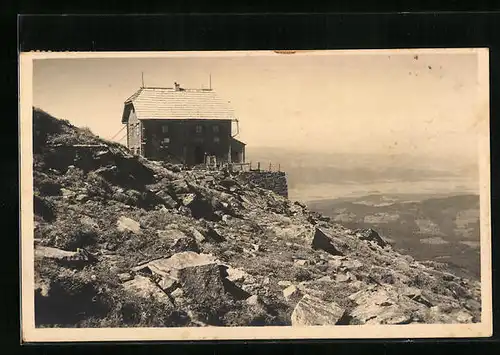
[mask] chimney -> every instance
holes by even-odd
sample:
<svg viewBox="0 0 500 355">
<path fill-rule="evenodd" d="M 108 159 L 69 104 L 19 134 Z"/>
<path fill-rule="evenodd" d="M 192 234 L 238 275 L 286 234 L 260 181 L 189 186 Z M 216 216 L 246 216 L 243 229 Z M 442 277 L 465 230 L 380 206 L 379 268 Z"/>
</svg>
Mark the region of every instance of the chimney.
<svg viewBox="0 0 500 355">
<path fill-rule="evenodd" d="M 180 89 L 180 83 L 179 85 L 176 81 L 175 83 L 174 81 L 175 91 L 179 91 Z"/>
</svg>

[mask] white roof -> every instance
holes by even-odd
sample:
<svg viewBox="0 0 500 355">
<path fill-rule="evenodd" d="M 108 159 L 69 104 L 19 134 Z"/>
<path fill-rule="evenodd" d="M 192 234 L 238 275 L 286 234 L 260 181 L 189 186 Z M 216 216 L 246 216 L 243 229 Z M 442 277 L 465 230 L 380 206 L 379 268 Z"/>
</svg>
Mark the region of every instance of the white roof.
<svg viewBox="0 0 500 355">
<path fill-rule="evenodd" d="M 125 104 L 132 104 L 138 119 L 214 119 L 231 120 L 236 118 L 228 100 L 227 102 L 218 97 L 214 91 L 209 89 L 183 89 L 177 90 L 173 88 L 141 88 L 128 99 L 125 102 Z"/>
</svg>

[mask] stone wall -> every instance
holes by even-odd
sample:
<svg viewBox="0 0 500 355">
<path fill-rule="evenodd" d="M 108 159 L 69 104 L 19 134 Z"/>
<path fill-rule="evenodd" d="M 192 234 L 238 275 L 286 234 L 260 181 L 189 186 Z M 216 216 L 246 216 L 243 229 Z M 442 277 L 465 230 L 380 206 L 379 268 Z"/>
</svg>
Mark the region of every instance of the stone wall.
<svg viewBox="0 0 500 355">
<path fill-rule="evenodd" d="M 242 181 L 249 182 L 259 187 L 270 190 L 282 196 L 288 198 L 288 190 L 286 174 L 285 172 L 271 171 L 247 171 L 239 173 L 239 177 Z"/>
</svg>

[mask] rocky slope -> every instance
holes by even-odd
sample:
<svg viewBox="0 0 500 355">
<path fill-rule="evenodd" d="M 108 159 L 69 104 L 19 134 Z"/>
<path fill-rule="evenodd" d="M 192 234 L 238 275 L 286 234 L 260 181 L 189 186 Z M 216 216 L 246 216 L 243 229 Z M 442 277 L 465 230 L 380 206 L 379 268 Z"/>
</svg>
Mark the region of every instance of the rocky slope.
<svg viewBox="0 0 500 355">
<path fill-rule="evenodd" d="M 391 324 L 426 323 L 467 323 L 480 321 L 480 284 L 443 271 L 440 264 L 434 262 L 420 263 L 396 252 L 373 230 L 350 230 L 298 203 L 241 181 L 236 173 L 195 170 L 182 171 L 179 167 L 130 156 L 122 146 L 101 140 L 89 133 L 35 109 L 34 124 L 35 284 L 36 326 L 93 327 L 147 326 L 201 326 Z"/>
</svg>

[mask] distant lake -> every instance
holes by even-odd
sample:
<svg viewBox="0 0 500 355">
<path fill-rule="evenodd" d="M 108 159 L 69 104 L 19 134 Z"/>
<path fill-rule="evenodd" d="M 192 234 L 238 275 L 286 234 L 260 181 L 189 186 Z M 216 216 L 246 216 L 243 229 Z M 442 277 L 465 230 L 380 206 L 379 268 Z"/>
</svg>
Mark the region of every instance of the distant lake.
<svg viewBox="0 0 500 355">
<path fill-rule="evenodd" d="M 388 180 L 369 183 L 350 182 L 336 183 L 301 184 L 289 189 L 289 199 L 306 202 L 315 200 L 345 198 L 354 197 L 360 197 L 372 194 L 417 194 L 433 196 L 443 195 L 466 194 L 470 193 L 475 194 L 479 194 L 479 184 L 477 179 L 467 178 L 458 178 L 455 176 L 451 177 L 428 178 L 424 180 L 407 182 L 407 181 Z"/>
</svg>

